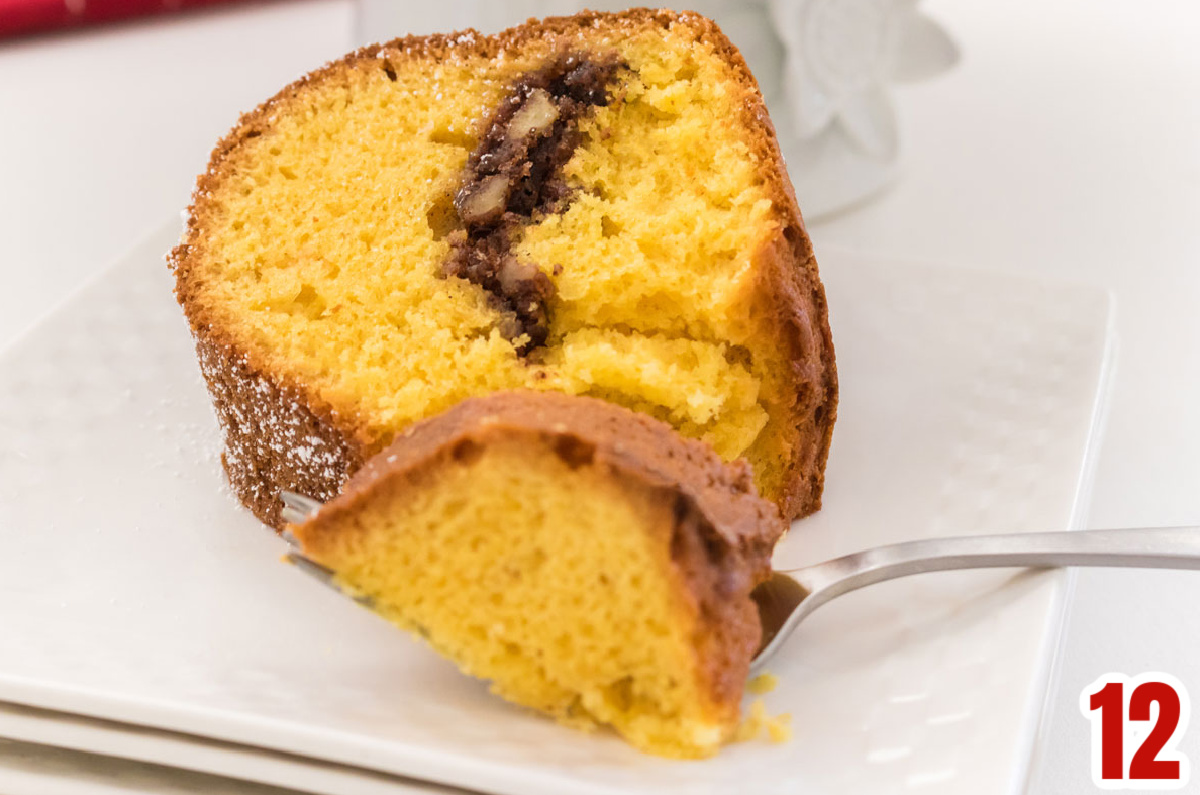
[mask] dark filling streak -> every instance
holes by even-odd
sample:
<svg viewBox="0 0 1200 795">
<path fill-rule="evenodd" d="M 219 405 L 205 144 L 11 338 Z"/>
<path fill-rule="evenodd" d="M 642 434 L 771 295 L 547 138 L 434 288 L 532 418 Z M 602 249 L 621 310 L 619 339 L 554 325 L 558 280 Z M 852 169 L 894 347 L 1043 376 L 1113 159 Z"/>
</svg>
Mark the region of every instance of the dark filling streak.
<svg viewBox="0 0 1200 795">
<path fill-rule="evenodd" d="M 452 251 L 442 267 L 442 277 L 462 277 L 488 291 L 492 303 L 506 316 L 499 328 L 506 338 L 516 341 L 520 356 L 545 343 L 549 331 L 548 305 L 557 292 L 550 278 L 535 265 L 519 261 L 511 251 L 516 229 L 537 213 L 562 213 L 569 203 L 570 190 L 560 173 L 581 141 L 577 123 L 590 108 L 609 104 L 608 88 L 622 64 L 615 55 L 594 61 L 578 55 L 565 55 L 542 69 L 523 75 L 497 109 L 479 145 L 468 160 L 463 183 L 453 202 L 462 227 L 446 236 Z"/>
</svg>

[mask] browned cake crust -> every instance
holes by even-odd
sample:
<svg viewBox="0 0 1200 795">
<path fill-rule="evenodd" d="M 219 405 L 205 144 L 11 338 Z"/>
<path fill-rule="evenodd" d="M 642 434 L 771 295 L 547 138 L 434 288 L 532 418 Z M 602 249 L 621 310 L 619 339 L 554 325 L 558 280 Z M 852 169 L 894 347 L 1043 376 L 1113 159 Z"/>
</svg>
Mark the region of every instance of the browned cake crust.
<svg viewBox="0 0 1200 795">
<path fill-rule="evenodd" d="M 196 339 L 199 360 L 227 440 L 223 464 L 237 497 L 265 523 L 280 528 L 278 493 L 285 488 L 322 498 L 335 494 L 354 470 L 390 440 L 375 438 L 361 420 L 332 411 L 305 383 L 293 383 L 262 365 L 230 333 L 213 322 L 196 299 L 200 289 L 189 263 L 201 255 L 213 190 L 230 174 L 229 156 L 247 139 L 261 135 L 274 111 L 293 102 L 304 86 L 330 78 L 361 63 L 376 63 L 380 50 L 387 49 L 391 60 L 444 57 L 453 47 L 490 58 L 540 37 L 578 35 L 605 25 L 662 26 L 684 22 L 729 63 L 742 90 L 740 122 L 751 132 L 748 141 L 783 228 L 755 257 L 752 269 L 756 275 L 754 315 L 763 331 L 779 342 L 789 364 L 786 421 L 773 416 L 756 445 L 770 439 L 772 456 L 783 460 L 789 475 L 770 496 L 787 520 L 818 511 L 837 406 L 837 377 L 826 299 L 797 202 L 780 153 L 773 126 L 755 80 L 737 49 L 711 20 L 690 12 L 635 9 L 617 14 L 589 12 L 528 23 L 488 37 L 472 31 L 442 35 L 414 36 L 362 48 L 301 78 L 240 119 L 236 127 L 214 148 L 207 171 L 199 177 L 182 242 L 171 253 L 168 261 L 176 276 L 176 294 Z"/>
<path fill-rule="evenodd" d="M 717 704 L 740 698 L 750 661 L 758 647 L 762 633 L 757 610 L 749 594 L 770 573 L 770 553 L 786 527 L 773 504 L 757 496 L 748 464 L 723 462 L 707 444 L 682 437 L 666 423 L 598 399 L 522 390 L 469 399 L 402 432 L 388 448 L 368 461 L 315 518 L 296 530 L 306 550 L 321 547 L 322 536 L 348 524 L 341 520 L 356 513 L 367 496 L 381 489 L 400 491 L 415 484 L 429 470 L 469 460 L 491 442 L 513 438 L 545 441 L 570 467 L 593 466 L 656 491 L 674 509 L 675 523 L 671 545 L 671 559 L 697 609 L 700 625 L 697 646 L 707 684 Z"/>
</svg>

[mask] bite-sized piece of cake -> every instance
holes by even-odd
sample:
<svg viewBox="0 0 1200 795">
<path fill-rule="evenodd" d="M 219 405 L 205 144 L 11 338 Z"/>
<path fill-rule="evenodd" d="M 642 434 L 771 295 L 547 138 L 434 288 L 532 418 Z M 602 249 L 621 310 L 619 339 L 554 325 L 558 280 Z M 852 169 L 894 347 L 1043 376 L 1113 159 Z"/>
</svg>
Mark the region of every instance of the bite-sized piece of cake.
<svg viewBox="0 0 1200 795">
<path fill-rule="evenodd" d="M 472 399 L 402 432 L 388 449 L 369 461 L 313 519 L 291 528 L 306 557 L 333 570 L 336 581 L 358 596 L 368 597 L 381 615 L 415 633 L 469 674 L 489 680 L 496 694 L 574 725 L 608 725 L 641 750 L 674 758 L 713 755 L 737 727 L 744 682 L 762 631 L 750 591 L 769 574 L 769 555 L 784 526 L 774 506 L 756 495 L 747 465 L 723 463 L 707 445 L 681 437 L 669 425 L 598 399 L 519 390 Z"/>
<path fill-rule="evenodd" d="M 826 305 L 813 255 L 761 96 L 741 56 L 713 23 L 697 14 L 639 10 L 534 21 L 500 34 L 411 37 L 359 50 L 293 84 L 243 119 L 219 145 L 198 184 L 184 238 L 171 257 L 178 289 L 226 438 L 225 465 L 236 494 L 266 522 L 278 525 L 278 492 L 286 488 L 328 500 L 352 472 L 408 425 L 471 397 L 514 387 L 596 396 L 660 418 L 686 435 L 709 442 L 724 460 L 749 460 L 759 489 L 788 518 L 817 510 L 836 407 L 836 375 Z"/>
</svg>

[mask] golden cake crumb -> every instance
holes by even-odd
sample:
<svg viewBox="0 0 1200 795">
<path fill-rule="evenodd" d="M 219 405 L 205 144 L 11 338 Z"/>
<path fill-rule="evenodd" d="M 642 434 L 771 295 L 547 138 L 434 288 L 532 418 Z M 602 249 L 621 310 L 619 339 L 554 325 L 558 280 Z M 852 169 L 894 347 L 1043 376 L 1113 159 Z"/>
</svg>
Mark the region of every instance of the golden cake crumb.
<svg viewBox="0 0 1200 795">
<path fill-rule="evenodd" d="M 769 672 L 765 672 L 749 680 L 747 684 L 747 692 L 756 695 L 764 695 L 774 690 L 778 683 L 778 678 Z"/>
<path fill-rule="evenodd" d="M 793 735 L 791 724 L 791 713 L 785 713 L 775 716 L 771 716 L 767 714 L 765 705 L 762 699 L 755 699 L 751 704 L 746 714 L 735 733 L 732 742 L 740 742 L 758 739 L 764 736 L 774 743 L 782 743 L 791 739 Z"/>
</svg>

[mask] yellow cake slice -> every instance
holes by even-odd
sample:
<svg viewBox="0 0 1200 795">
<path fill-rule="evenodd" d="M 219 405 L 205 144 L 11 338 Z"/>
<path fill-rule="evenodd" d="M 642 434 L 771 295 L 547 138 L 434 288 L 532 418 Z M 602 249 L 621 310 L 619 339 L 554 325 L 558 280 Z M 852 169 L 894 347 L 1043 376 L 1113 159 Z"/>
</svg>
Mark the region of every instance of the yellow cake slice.
<svg viewBox="0 0 1200 795">
<path fill-rule="evenodd" d="M 409 425 L 473 396 L 516 387 L 598 397 L 662 419 L 684 434 L 707 442 L 728 462 L 742 457 L 752 465 L 759 490 L 789 518 L 818 509 L 836 405 L 836 374 L 825 300 L 809 243 L 762 98 L 741 56 L 712 22 L 696 14 L 638 10 L 534 21 L 494 36 L 465 33 L 401 39 L 357 51 L 306 76 L 246 116 L 218 146 L 198 184 L 184 238 L 171 257 L 179 297 L 197 341 L 199 358 L 226 435 L 225 465 L 236 494 L 265 521 L 279 525 L 277 493 L 284 487 L 327 500 L 363 462 Z"/>
<path fill-rule="evenodd" d="M 758 497 L 745 464 L 725 464 L 704 444 L 685 439 L 664 423 L 597 399 L 524 391 L 475 398 L 411 427 L 357 473 L 340 495 L 304 524 L 291 527 L 306 557 L 333 570 L 336 582 L 395 623 L 415 633 L 469 674 L 490 680 L 494 693 L 575 726 L 609 726 L 642 751 L 673 757 L 708 757 L 734 735 L 749 663 L 762 633 L 750 591 L 769 574 L 769 555 L 784 526 L 774 505 Z"/>
</svg>

